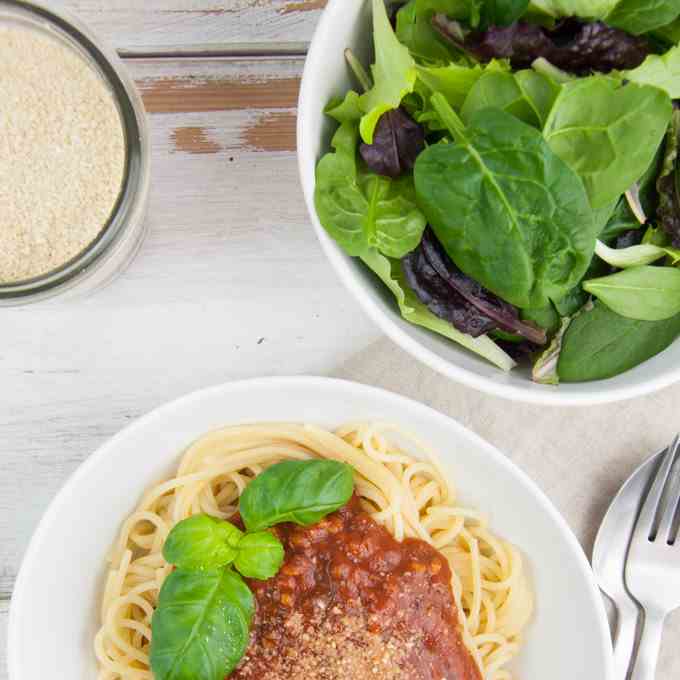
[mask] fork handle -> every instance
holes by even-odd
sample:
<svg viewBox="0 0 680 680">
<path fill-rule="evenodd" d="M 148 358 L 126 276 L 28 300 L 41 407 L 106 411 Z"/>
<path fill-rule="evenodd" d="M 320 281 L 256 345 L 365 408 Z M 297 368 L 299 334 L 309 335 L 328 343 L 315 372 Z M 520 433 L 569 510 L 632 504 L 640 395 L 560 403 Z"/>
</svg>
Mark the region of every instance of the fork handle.
<svg viewBox="0 0 680 680">
<path fill-rule="evenodd" d="M 614 680 L 626 680 L 634 653 L 638 622 L 640 612 L 637 605 L 631 600 L 623 596 L 617 603 L 617 620 L 613 644 L 614 664 Z"/>
<path fill-rule="evenodd" d="M 631 676 L 631 680 L 654 680 L 655 676 L 658 659 L 660 652 L 665 614 L 651 610 L 646 610 L 644 620 L 637 656 Z"/>
</svg>

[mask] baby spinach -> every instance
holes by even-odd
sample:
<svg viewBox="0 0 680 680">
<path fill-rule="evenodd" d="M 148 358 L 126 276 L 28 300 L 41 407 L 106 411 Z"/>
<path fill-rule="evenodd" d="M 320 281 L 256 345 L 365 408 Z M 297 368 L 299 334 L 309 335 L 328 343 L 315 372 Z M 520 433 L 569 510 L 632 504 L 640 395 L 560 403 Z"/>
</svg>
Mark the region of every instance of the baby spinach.
<svg viewBox="0 0 680 680">
<path fill-rule="evenodd" d="M 413 90 L 416 78 L 415 63 L 407 47 L 401 44 L 394 33 L 388 17 L 384 0 L 372 0 L 375 56 L 375 63 L 372 67 L 373 88 L 360 97 L 361 108 L 366 112 L 360 123 L 361 138 L 366 143 L 371 145 L 375 128 L 380 118 L 385 112 L 398 107 L 405 95 Z"/>
<path fill-rule="evenodd" d="M 226 522 L 202 514 L 190 517 L 180 522 L 172 529 L 165 542 L 163 549 L 163 556 L 168 563 L 176 565 L 180 569 L 192 570 L 205 569 L 215 569 L 232 563 L 236 558 L 238 551 L 238 545 L 243 535 L 239 529 L 230 523 Z"/>
<path fill-rule="evenodd" d="M 434 9 L 420 9 L 417 0 L 411 0 L 398 10 L 396 17 L 396 35 L 400 43 L 407 46 L 412 56 L 418 59 L 430 62 L 448 62 L 455 56 L 456 50 L 452 49 L 451 45 L 442 39 L 432 26 L 431 19 Z"/>
<path fill-rule="evenodd" d="M 667 320 L 654 322 L 633 320 L 620 316 L 598 301 L 591 310 L 583 313 L 572 322 L 565 335 L 558 364 L 558 375 L 562 382 L 579 382 L 611 378 L 639 365 L 664 350 L 680 335 L 680 314 Z"/>
<path fill-rule="evenodd" d="M 491 109 L 476 112 L 467 129 L 440 94 L 431 99 L 456 142 L 431 146 L 418 157 L 415 169 L 415 179 L 418 202 L 448 254 L 460 269 L 504 300 L 520 308 L 538 308 L 547 306 L 551 299 L 558 300 L 578 283 L 591 261 L 596 239 L 595 227 L 585 191 L 579 178 L 547 145 L 540 132 L 502 111 Z"/>
<path fill-rule="evenodd" d="M 511 24 L 516 21 L 526 13 L 529 6 L 529 0 L 485 0 L 481 9 L 481 17 L 480 28 L 485 29 L 492 25 L 501 26 L 506 26 Z"/>
<path fill-rule="evenodd" d="M 533 70 L 525 70 L 514 73 L 502 72 L 485 72 L 470 90 L 461 111 L 462 120 L 467 123 L 476 112 L 489 107 L 501 109 L 513 115 L 529 125 L 542 129 L 560 88 L 549 79 Z"/>
<path fill-rule="evenodd" d="M 315 460 L 313 461 L 285 461 L 269 468 L 259 475 L 249 484 L 241 495 L 239 507 L 242 519 L 248 531 L 257 531 L 284 522 L 291 522 L 305 526 L 316 523 L 324 517 L 347 503 L 353 493 L 353 475 L 351 466 L 336 461 L 328 460 Z"/>
<path fill-rule="evenodd" d="M 564 84 L 545 125 L 544 135 L 552 150 L 580 175 L 584 182 L 593 208 L 599 208 L 617 199 L 635 183 L 650 165 L 667 129 L 671 114 L 671 101 L 666 93 L 654 87 L 630 83 L 624 86 L 617 79 L 603 76 L 593 76 Z"/>
<path fill-rule="evenodd" d="M 620 0 L 614 8 L 606 17 L 607 23 L 635 35 L 646 33 L 671 23 L 680 15 L 680 0 Z"/>
<path fill-rule="evenodd" d="M 664 257 L 668 256 L 674 264 L 680 261 L 680 250 L 666 247 L 662 247 L 652 244 L 641 244 L 623 248 L 610 248 L 600 241 L 597 241 L 595 252 L 600 258 L 612 266 L 621 269 L 646 265 L 650 264 Z"/>
<path fill-rule="evenodd" d="M 240 539 L 234 565 L 241 574 L 246 577 L 261 580 L 266 580 L 277 574 L 284 560 L 285 552 L 282 544 L 270 531 L 261 531 L 246 534 Z"/>
<path fill-rule="evenodd" d="M 622 72 L 623 77 L 630 81 L 642 84 L 651 85 L 665 90 L 672 99 L 680 99 L 680 47 L 676 46 L 661 55 L 649 55 L 641 65 L 634 69 Z"/>
<path fill-rule="evenodd" d="M 254 597 L 240 576 L 230 569 L 191 571 L 177 569 L 166 578 L 161 590 L 157 607 L 153 615 L 150 660 L 155 680 L 222 680 L 232 672 L 245 653 L 249 640 L 249 628 L 254 612 Z"/>
<path fill-rule="evenodd" d="M 402 317 L 410 323 L 419 326 L 451 340 L 472 352 L 482 357 L 504 371 L 508 371 L 516 365 L 513 359 L 498 346 L 492 339 L 485 335 L 475 338 L 456 329 L 451 323 L 436 316 L 419 300 L 408 284 L 401 265 L 398 261 L 391 261 L 373 248 L 362 253 L 361 259 L 380 279 L 393 294 L 397 302 Z"/>
<path fill-rule="evenodd" d="M 612 310 L 622 316 L 636 320 L 651 321 L 659 321 L 671 318 L 680 313 L 680 269 L 668 267 L 636 266 L 608 276 L 587 281 L 583 285 L 584 289 L 598 298 Z"/>
<path fill-rule="evenodd" d="M 355 123 L 345 122 L 339 128 L 332 141 L 335 151 L 325 155 L 318 164 L 316 171 L 315 203 L 320 222 L 329 233 L 347 253 L 354 256 L 359 254 L 368 247 L 376 247 L 389 256 L 401 257 L 417 246 L 426 225 L 425 219 L 416 204 L 412 176 L 406 175 L 396 180 L 370 173 L 357 167 L 357 150 L 358 136 Z"/>
</svg>

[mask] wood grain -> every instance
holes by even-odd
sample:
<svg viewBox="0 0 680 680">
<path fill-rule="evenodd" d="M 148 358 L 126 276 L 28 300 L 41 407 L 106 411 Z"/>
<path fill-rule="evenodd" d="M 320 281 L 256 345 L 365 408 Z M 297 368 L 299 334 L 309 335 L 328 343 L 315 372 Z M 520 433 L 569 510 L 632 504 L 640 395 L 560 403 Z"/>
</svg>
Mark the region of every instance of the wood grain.
<svg viewBox="0 0 680 680">
<path fill-rule="evenodd" d="M 143 0 L 117 0 L 113 2 L 98 0 L 53 0 L 52 5 L 70 11 L 85 21 L 102 37 L 125 54 L 196 53 L 212 52 L 262 54 L 275 52 L 304 53 L 326 0 Z"/>
</svg>

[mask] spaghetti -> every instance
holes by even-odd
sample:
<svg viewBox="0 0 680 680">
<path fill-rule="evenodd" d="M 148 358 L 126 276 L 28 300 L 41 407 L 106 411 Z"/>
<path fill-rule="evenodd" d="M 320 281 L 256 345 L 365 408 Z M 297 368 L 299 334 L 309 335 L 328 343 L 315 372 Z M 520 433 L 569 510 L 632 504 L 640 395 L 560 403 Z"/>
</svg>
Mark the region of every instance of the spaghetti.
<svg viewBox="0 0 680 680">
<path fill-rule="evenodd" d="M 521 635 L 531 616 L 533 601 L 518 549 L 492 534 L 482 513 L 456 505 L 456 492 L 440 470 L 435 458 L 423 444 L 394 426 L 378 423 L 343 426 L 333 433 L 311 425 L 273 423 L 231 427 L 205 435 L 186 451 L 175 478 L 149 489 L 136 511 L 128 518 L 113 549 L 101 607 L 102 625 L 95 639 L 95 649 L 100 668 L 98 680 L 154 680 L 149 664 L 151 621 L 161 586 L 172 567 L 163 560 L 162 549 L 167 535 L 176 523 L 199 512 L 227 520 L 236 513 L 240 495 L 250 480 L 272 464 L 289 459 L 329 458 L 346 462 L 355 469 L 355 490 L 373 519 L 386 527 L 399 542 L 408 536 L 427 541 L 448 559 L 453 576 L 451 586 L 458 609 L 463 640 L 486 680 L 511 680 L 513 676 L 507 666 L 521 648 Z"/>
</svg>

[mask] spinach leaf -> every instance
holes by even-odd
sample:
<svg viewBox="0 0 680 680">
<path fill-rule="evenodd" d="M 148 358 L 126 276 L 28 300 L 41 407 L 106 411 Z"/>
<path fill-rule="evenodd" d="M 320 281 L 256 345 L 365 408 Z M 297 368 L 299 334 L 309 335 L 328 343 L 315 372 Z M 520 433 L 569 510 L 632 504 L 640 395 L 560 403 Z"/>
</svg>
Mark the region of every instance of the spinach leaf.
<svg viewBox="0 0 680 680">
<path fill-rule="evenodd" d="M 657 39 L 660 40 L 669 45 L 678 45 L 680 42 L 680 19 L 676 19 L 674 22 L 653 31 L 652 36 Z"/>
<path fill-rule="evenodd" d="M 680 270 L 669 267 L 637 266 L 602 278 L 587 280 L 583 285 L 585 290 L 598 298 L 617 314 L 631 319 L 647 321 L 659 321 L 668 319 L 680 313 Z"/>
<path fill-rule="evenodd" d="M 680 47 L 673 47 L 662 55 L 649 55 L 642 64 L 635 69 L 624 71 L 622 75 L 627 80 L 641 84 L 651 85 L 665 90 L 672 99 L 680 98 Z"/>
<path fill-rule="evenodd" d="M 564 336 L 572 320 L 569 316 L 562 319 L 558 329 L 547 349 L 539 355 L 534 364 L 532 371 L 532 380 L 538 384 L 555 385 L 559 384 L 559 378 L 557 370 L 559 359 L 561 352 Z"/>
<path fill-rule="evenodd" d="M 341 125 L 331 142 L 336 151 L 325 155 L 318 164 L 316 172 L 315 204 L 320 221 L 329 233 L 348 254 L 356 256 L 368 247 L 376 247 L 389 256 L 401 257 L 417 246 L 426 225 L 425 219 L 416 204 L 413 180 L 409 175 L 395 180 L 361 171 L 357 168 L 356 150 L 358 139 L 356 127 L 353 123 L 346 122 Z"/>
<path fill-rule="evenodd" d="M 680 142 L 680 110 L 674 109 L 671 122 L 667 132 L 662 167 L 656 183 L 659 199 L 657 214 L 661 227 L 672 240 L 673 246 L 680 247 L 680 170 L 678 166 L 678 146 Z"/>
<path fill-rule="evenodd" d="M 532 6 L 554 17 L 570 17 L 575 16 L 586 19 L 602 19 L 609 14 L 620 0 L 532 0 Z"/>
<path fill-rule="evenodd" d="M 425 146 L 425 134 L 423 128 L 418 124 L 404 111 L 400 108 L 386 112 L 381 118 L 377 126 L 373 144 L 369 145 L 364 143 L 360 144 L 360 154 L 370 171 L 380 175 L 396 178 L 413 169 L 417 157 Z"/>
<path fill-rule="evenodd" d="M 544 135 L 552 150 L 583 178 L 593 208 L 597 209 L 615 200 L 631 187 L 650 165 L 666 130 L 671 114 L 671 103 L 668 95 L 657 88 L 630 83 L 624 86 L 616 79 L 603 76 L 593 76 L 564 84 L 545 125 Z"/>
<path fill-rule="evenodd" d="M 487 73 L 494 73 L 507 72 L 509 67 L 503 62 L 495 60 L 486 65 L 477 65 L 469 67 L 452 63 L 445 66 L 418 66 L 418 81 L 426 87 L 426 97 L 428 101 L 431 95 L 438 92 L 442 94 L 453 108 L 461 108 L 471 90 L 483 75 Z"/>
<path fill-rule="evenodd" d="M 579 281 L 591 261 L 596 237 L 592 213 L 581 180 L 547 145 L 540 132 L 502 111 L 489 109 L 475 113 L 466 129 L 441 95 L 434 95 L 432 101 L 455 139 L 455 143 L 434 145 L 425 150 L 416 161 L 415 178 L 418 202 L 448 254 L 460 269 L 504 300 L 520 308 L 538 308 L 547 306 L 551 299 L 559 300 Z"/>
<path fill-rule="evenodd" d="M 374 82 L 373 88 L 360 97 L 361 108 L 367 113 L 361 118 L 360 128 L 362 140 L 368 144 L 372 144 L 374 131 L 380 117 L 387 111 L 398 108 L 404 96 L 413 90 L 416 78 L 415 62 L 411 56 L 407 47 L 401 44 L 394 33 L 387 14 L 384 0 L 372 0 L 373 18 L 375 63 L 371 68 Z"/>
<path fill-rule="evenodd" d="M 675 20 L 680 14 L 680 0 L 620 0 L 611 12 L 606 16 L 606 23 L 635 35 L 640 35 L 669 24 Z"/>
<path fill-rule="evenodd" d="M 481 19 L 480 28 L 485 29 L 492 25 L 501 26 L 507 26 L 516 21 L 526 13 L 529 6 L 529 0 L 485 0 L 481 12 Z"/>
<path fill-rule="evenodd" d="M 230 523 L 201 514 L 193 516 L 178 523 L 170 532 L 163 547 L 163 556 L 167 562 L 185 570 L 215 569 L 232 563 L 237 555 L 237 546 L 243 534 L 239 529 Z"/>
<path fill-rule="evenodd" d="M 516 73 L 496 72 L 486 72 L 472 87 L 461 110 L 461 117 L 466 124 L 475 113 L 485 108 L 493 107 L 506 111 L 529 125 L 542 129 L 558 93 L 560 88 L 546 77 L 532 70 L 524 70 Z"/>
<path fill-rule="evenodd" d="M 239 510 L 246 527 L 250 532 L 259 531 L 283 522 L 291 522 L 305 526 L 316 523 L 348 502 L 353 492 L 353 472 L 350 466 L 336 461 L 328 460 L 314 460 L 310 461 L 286 461 L 272 466 L 256 477 L 246 488 L 240 497 Z"/>
<path fill-rule="evenodd" d="M 254 598 L 242 578 L 230 569 L 199 571 L 186 571 L 178 568 L 167 577 L 161 589 L 158 605 L 152 619 L 151 666 L 155 680 L 195 680 L 198 676 L 204 680 L 222 680 L 232 672 L 245 653 L 249 640 L 249 628 L 254 612 Z"/>
<path fill-rule="evenodd" d="M 463 347 L 489 361 L 504 371 L 508 371 L 515 366 L 515 361 L 487 336 L 481 336 L 477 338 L 457 330 L 451 323 L 436 316 L 421 302 L 408 284 L 400 263 L 396 261 L 391 261 L 372 248 L 361 255 L 361 259 L 380 279 L 394 295 L 403 318 L 409 322 L 452 340 Z"/>
<path fill-rule="evenodd" d="M 611 378 L 639 365 L 667 348 L 680 334 L 680 315 L 664 321 L 651 322 L 628 319 L 617 314 L 598 301 L 590 311 L 585 312 L 573 321 L 565 335 L 558 365 L 558 374 L 562 382 L 581 382 Z"/>
<path fill-rule="evenodd" d="M 560 322 L 560 316 L 552 303 L 546 307 L 535 309 L 526 309 L 521 311 L 521 319 L 531 322 L 544 329 L 550 334 L 554 333 L 559 328 Z"/>
<path fill-rule="evenodd" d="M 284 548 L 278 538 L 268 531 L 260 531 L 243 535 L 238 544 L 238 551 L 234 565 L 241 574 L 246 577 L 261 580 L 269 579 L 277 574 L 285 558 Z"/>
</svg>

